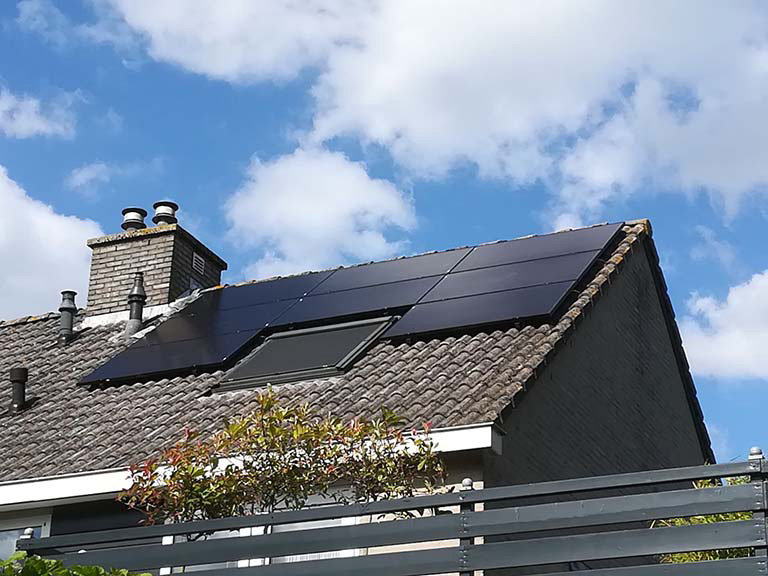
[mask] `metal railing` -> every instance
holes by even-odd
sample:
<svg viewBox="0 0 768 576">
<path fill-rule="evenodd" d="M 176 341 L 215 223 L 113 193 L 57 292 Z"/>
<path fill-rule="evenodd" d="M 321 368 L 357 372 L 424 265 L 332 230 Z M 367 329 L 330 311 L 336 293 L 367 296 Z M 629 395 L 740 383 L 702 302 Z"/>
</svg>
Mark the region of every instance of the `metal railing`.
<svg viewBox="0 0 768 576">
<path fill-rule="evenodd" d="M 305 510 L 175 524 L 129 528 L 20 540 L 17 548 L 72 564 L 168 572 L 172 566 L 202 567 L 197 576 L 298 575 L 412 576 L 445 573 L 471 574 L 481 570 L 550 566 L 552 576 L 569 572 L 575 566 L 597 576 L 727 575 L 738 576 L 768 574 L 766 510 L 768 463 L 757 450 L 745 462 L 625 474 L 475 490 L 471 490 L 471 481 L 459 492 L 356 505 L 318 507 Z M 659 564 L 658 555 L 732 548 L 750 549 L 751 557 L 686 564 Z M 750 511 L 750 520 L 649 528 L 654 520 Z M 748 484 L 693 489 L 692 481 L 749 475 Z M 343 518 L 356 520 L 343 525 L 296 530 L 296 524 Z M 625 563 L 632 558 L 636 566 L 588 569 L 594 561 Z M 355 550 L 344 557 L 317 559 L 316 554 Z M 308 560 L 278 563 L 281 558 L 307 555 Z M 421 516 L 402 518 L 402 513 L 429 511 Z M 291 524 L 290 532 L 273 529 Z M 233 537 L 219 537 L 232 530 Z"/>
</svg>

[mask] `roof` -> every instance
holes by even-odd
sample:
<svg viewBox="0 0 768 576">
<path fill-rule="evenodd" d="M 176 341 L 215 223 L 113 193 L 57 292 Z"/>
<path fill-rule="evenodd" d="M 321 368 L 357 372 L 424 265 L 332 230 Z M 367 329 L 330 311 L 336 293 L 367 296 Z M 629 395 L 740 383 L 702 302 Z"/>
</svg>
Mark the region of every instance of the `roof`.
<svg viewBox="0 0 768 576">
<path fill-rule="evenodd" d="M 66 347 L 57 347 L 58 314 L 0 322 L 0 374 L 7 374 L 11 367 L 23 365 L 29 367 L 28 397 L 34 404 L 19 415 L 0 414 L 0 445 L 4 447 L 0 467 L 0 481 L 123 467 L 141 460 L 178 440 L 186 426 L 203 431 L 216 429 L 225 418 L 250 411 L 262 389 L 249 389 L 211 395 L 211 388 L 223 378 L 223 371 L 97 388 L 76 385 L 79 379 L 130 344 L 123 336 L 123 322 L 85 329 Z M 560 317 L 550 323 L 513 326 L 503 330 L 484 331 L 405 342 L 379 341 L 342 376 L 278 385 L 274 390 L 289 402 L 309 402 L 317 408 L 347 418 L 376 414 L 383 405 L 393 409 L 414 425 L 430 419 L 436 428 L 494 422 L 532 379 L 604 289 L 643 236 L 651 234 L 647 221 L 625 224 L 618 245 L 593 276 L 585 280 L 580 293 Z"/>
</svg>

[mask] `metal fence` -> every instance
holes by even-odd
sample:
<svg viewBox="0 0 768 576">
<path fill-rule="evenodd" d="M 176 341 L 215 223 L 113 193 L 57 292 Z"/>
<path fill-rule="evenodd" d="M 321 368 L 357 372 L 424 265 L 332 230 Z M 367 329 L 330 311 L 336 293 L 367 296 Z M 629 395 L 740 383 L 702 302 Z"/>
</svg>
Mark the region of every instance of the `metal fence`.
<svg viewBox="0 0 768 576">
<path fill-rule="evenodd" d="M 655 471 L 474 490 L 358 505 L 330 506 L 262 515 L 64 535 L 18 541 L 19 549 L 62 561 L 67 565 L 95 565 L 165 573 L 196 570 L 197 576 L 298 575 L 412 576 L 451 573 L 468 575 L 501 568 L 517 575 L 538 566 L 536 573 L 559 574 L 582 569 L 595 576 L 727 575 L 734 576 L 768 574 L 766 511 L 768 465 L 759 452 L 746 462 Z M 749 548 L 751 557 L 679 565 L 659 564 L 659 555 L 730 548 Z M 654 520 L 733 512 L 751 512 L 750 520 L 651 528 Z M 739 485 L 722 484 L 711 488 L 693 489 L 692 481 L 749 475 L 750 483 Z M 317 527 L 319 521 L 335 522 L 339 525 Z"/>
</svg>

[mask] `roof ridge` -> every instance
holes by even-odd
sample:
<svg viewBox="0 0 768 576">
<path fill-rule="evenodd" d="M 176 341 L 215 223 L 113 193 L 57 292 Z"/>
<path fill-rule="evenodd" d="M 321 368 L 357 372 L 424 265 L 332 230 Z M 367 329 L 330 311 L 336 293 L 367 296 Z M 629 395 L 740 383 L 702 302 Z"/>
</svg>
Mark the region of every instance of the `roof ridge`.
<svg viewBox="0 0 768 576">
<path fill-rule="evenodd" d="M 60 317 L 60 312 L 56 311 L 52 311 L 37 315 L 24 316 L 5 320 L 0 319 L 0 328 L 3 328 L 17 325 L 26 324 L 48 320 Z M 78 308 L 77 312 L 75 316 L 77 318 L 81 317 L 85 312 L 85 308 Z"/>
</svg>

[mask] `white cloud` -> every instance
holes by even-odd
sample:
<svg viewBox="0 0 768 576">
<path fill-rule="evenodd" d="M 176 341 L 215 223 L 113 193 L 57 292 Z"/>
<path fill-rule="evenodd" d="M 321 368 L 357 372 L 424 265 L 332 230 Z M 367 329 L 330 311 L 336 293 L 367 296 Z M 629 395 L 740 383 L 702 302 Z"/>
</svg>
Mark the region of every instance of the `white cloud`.
<svg viewBox="0 0 768 576">
<path fill-rule="evenodd" d="M 65 187 L 78 193 L 87 198 L 96 198 L 103 188 L 117 178 L 131 178 L 139 175 L 148 176 L 157 175 L 163 171 L 164 165 L 162 158 L 157 157 L 148 162 L 110 163 L 99 161 L 85 164 L 72 170 L 64 180 Z"/>
<path fill-rule="evenodd" d="M 65 94 L 46 103 L 42 102 L 38 99 L 27 95 L 16 95 L 0 85 L 0 134 L 14 138 L 29 138 L 35 136 L 55 136 L 69 138 L 75 136 L 76 124 L 75 116 L 72 108 L 75 98 L 72 94 Z"/>
<path fill-rule="evenodd" d="M 506 179 L 514 184 L 543 180 L 553 192 L 553 214 L 565 224 L 598 217 L 606 206 L 650 189 L 688 194 L 708 193 L 727 219 L 737 214 L 745 198 L 768 188 L 768 76 L 767 5 L 757 0 L 734 3 L 707 0 L 655 1 L 567 0 L 478 3 L 465 0 L 370 0 L 341 5 L 336 1 L 255 3 L 244 0 L 222 3 L 142 0 L 108 0 L 123 20 L 145 39 L 150 56 L 198 73 L 237 82 L 293 78 L 305 66 L 320 71 L 313 88 L 316 105 L 313 129 L 306 141 L 316 144 L 343 134 L 387 147 L 400 167 L 416 177 L 441 178 L 463 162 L 477 166 L 482 176 Z"/>
<path fill-rule="evenodd" d="M 698 375 L 727 379 L 768 379 L 768 361 L 765 352 L 768 346 L 768 324 L 765 320 L 768 316 L 768 270 L 752 276 L 747 282 L 731 287 L 725 299 L 721 300 L 712 297 L 693 294 L 688 303 L 688 315 L 683 318 L 680 326 L 686 350 L 693 372 Z"/>
<path fill-rule="evenodd" d="M 374 2 L 367 0 L 319 0 L 259 2 L 248 0 L 230 0 L 226 2 L 211 2 L 207 0 L 109 0 L 116 13 L 146 41 L 148 52 L 153 58 L 179 65 L 194 72 L 232 81 L 277 80 L 291 79 L 305 67 L 321 64 L 331 51 L 341 44 L 355 42 L 362 22 L 370 12 Z"/>
<path fill-rule="evenodd" d="M 22 0 L 17 3 L 18 14 L 16 21 L 21 29 L 38 34 L 53 45 L 60 48 L 64 46 L 69 42 L 71 33 L 71 25 L 66 16 L 49 0 Z"/>
<path fill-rule="evenodd" d="M 738 259 L 736 250 L 732 244 L 726 240 L 720 239 L 712 229 L 702 225 L 698 225 L 695 230 L 700 239 L 699 243 L 695 245 L 691 251 L 691 257 L 695 260 L 711 260 L 717 263 L 725 270 L 731 272 L 735 270 L 738 266 Z"/>
<path fill-rule="evenodd" d="M 258 249 L 260 257 L 248 267 L 247 276 L 262 277 L 330 267 L 346 262 L 356 262 L 391 257 L 403 248 L 392 234 L 415 227 L 415 218 L 410 199 L 389 182 L 370 178 L 362 164 L 350 161 L 343 154 L 320 150 L 298 150 L 265 163 L 253 158 L 245 180 L 226 205 L 226 214 L 232 228 L 232 238 L 243 248 Z"/>
<path fill-rule="evenodd" d="M 86 247 L 86 239 L 101 235 L 102 231 L 95 222 L 57 213 L 53 208 L 28 196 L 22 188 L 8 176 L 6 169 L 0 164 L 0 265 L 9 272 L 0 276 L 0 318 L 8 319 L 24 315 L 56 310 L 60 302 L 60 291 L 66 289 L 78 290 L 78 304 L 85 305 L 91 251 Z"/>
</svg>

